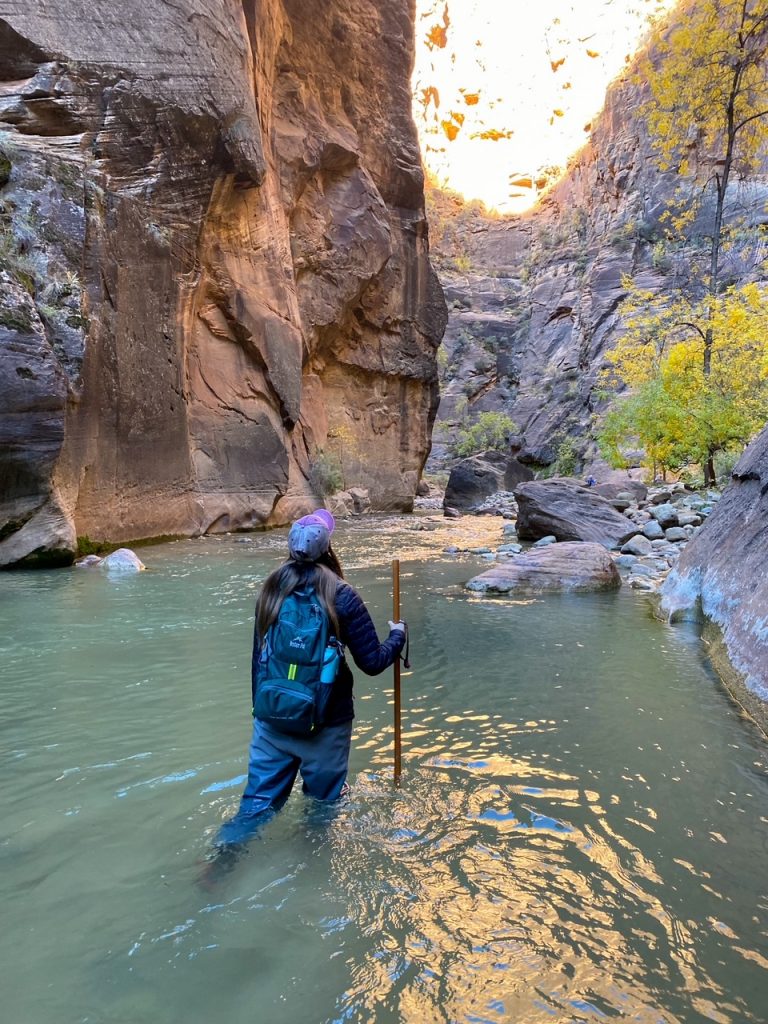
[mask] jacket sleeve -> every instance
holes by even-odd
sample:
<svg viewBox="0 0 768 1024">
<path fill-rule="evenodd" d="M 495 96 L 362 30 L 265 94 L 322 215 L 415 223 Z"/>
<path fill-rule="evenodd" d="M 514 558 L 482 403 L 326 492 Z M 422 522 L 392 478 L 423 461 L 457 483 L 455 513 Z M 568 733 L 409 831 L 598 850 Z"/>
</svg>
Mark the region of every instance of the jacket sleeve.
<svg viewBox="0 0 768 1024">
<path fill-rule="evenodd" d="M 395 662 L 405 644 L 405 636 L 401 630 L 392 630 L 387 639 L 380 645 L 377 633 L 369 613 L 363 601 L 354 589 L 344 582 L 338 586 L 336 597 L 336 608 L 339 620 L 342 643 L 346 645 L 356 664 L 362 671 L 371 676 L 379 674 Z"/>
</svg>

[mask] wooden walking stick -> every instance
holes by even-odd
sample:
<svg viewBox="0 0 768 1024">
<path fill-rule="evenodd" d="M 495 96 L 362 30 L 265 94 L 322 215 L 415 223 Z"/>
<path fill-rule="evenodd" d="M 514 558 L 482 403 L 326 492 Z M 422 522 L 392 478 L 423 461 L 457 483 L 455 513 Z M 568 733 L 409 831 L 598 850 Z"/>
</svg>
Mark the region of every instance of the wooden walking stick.
<svg viewBox="0 0 768 1024">
<path fill-rule="evenodd" d="M 401 682 L 400 657 L 398 656 L 393 665 L 394 675 L 394 784 L 396 788 L 400 785 L 401 767 Z M 392 564 L 393 586 L 393 622 L 400 622 L 400 564 L 398 559 L 393 559 Z"/>
</svg>

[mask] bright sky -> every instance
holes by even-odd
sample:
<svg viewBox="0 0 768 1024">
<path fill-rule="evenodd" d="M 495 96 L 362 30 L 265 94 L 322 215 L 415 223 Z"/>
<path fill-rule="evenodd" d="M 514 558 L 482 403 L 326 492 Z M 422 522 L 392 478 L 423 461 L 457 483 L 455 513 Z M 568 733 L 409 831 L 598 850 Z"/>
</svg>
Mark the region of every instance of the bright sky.
<svg viewBox="0 0 768 1024">
<path fill-rule="evenodd" d="M 505 213 L 520 212 L 534 203 L 538 189 L 513 182 L 540 179 L 543 167 L 564 167 L 568 158 L 588 140 L 591 122 L 602 106 L 607 86 L 625 67 L 648 29 L 648 17 L 673 7 L 677 0 L 417 0 L 416 61 L 413 79 L 414 105 L 425 165 L 442 184 Z"/>
</svg>

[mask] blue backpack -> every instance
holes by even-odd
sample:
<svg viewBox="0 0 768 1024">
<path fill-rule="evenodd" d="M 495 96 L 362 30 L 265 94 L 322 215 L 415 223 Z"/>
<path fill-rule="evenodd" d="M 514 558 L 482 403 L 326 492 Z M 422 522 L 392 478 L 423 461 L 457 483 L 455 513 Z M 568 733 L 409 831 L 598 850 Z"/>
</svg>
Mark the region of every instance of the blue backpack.
<svg viewBox="0 0 768 1024">
<path fill-rule="evenodd" d="M 277 619 L 268 629 L 252 672 L 253 715 L 280 732 L 300 736 L 311 736 L 322 727 L 325 712 L 342 656 L 342 645 L 331 635 L 328 616 L 312 588 L 294 591 L 283 600 Z"/>
</svg>

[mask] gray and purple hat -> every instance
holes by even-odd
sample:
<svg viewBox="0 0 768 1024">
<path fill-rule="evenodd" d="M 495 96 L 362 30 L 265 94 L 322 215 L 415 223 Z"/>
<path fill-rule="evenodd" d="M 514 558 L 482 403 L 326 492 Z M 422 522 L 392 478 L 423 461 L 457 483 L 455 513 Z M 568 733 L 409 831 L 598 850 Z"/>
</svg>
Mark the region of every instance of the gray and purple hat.
<svg viewBox="0 0 768 1024">
<path fill-rule="evenodd" d="M 335 527 L 334 517 L 325 509 L 317 509 L 312 513 L 297 520 L 291 527 L 288 539 L 289 555 L 293 560 L 305 562 L 315 562 L 329 549 L 331 535 Z"/>
</svg>

